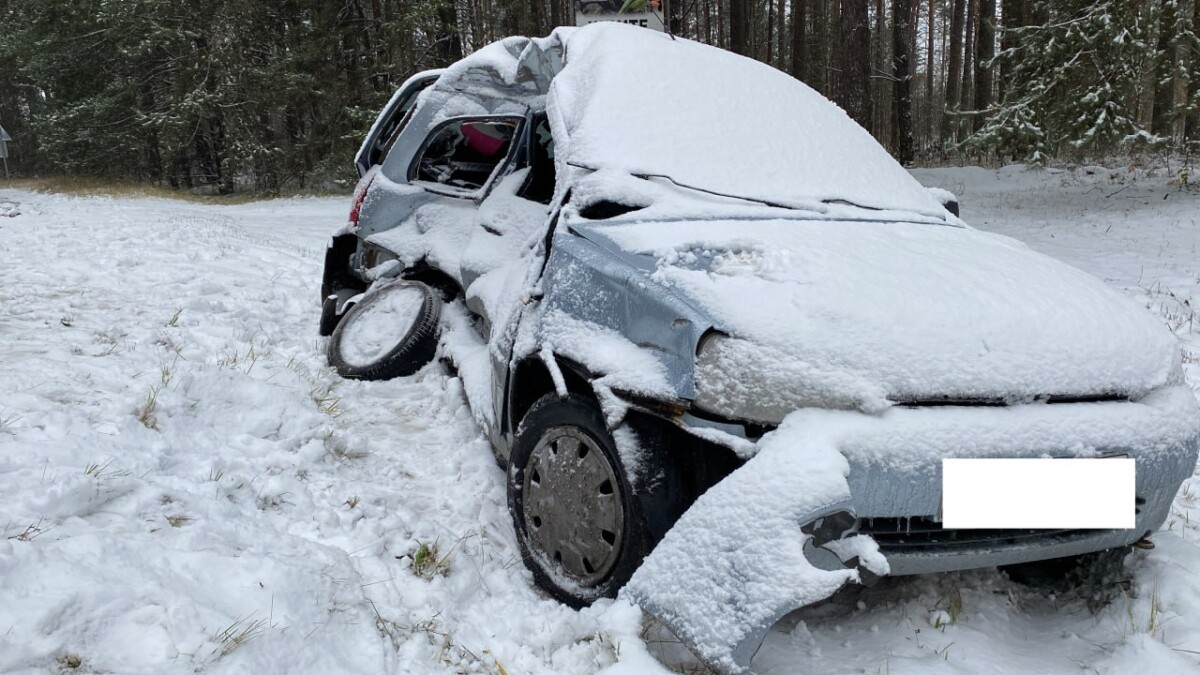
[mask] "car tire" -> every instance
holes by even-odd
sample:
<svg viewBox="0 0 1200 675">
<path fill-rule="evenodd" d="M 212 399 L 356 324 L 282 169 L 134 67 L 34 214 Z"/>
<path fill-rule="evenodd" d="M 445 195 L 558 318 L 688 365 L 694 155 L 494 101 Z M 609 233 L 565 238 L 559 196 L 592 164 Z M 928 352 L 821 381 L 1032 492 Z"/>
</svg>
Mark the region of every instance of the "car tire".
<svg viewBox="0 0 1200 675">
<path fill-rule="evenodd" d="M 575 393 L 562 397 L 550 392 L 532 406 L 520 424 L 509 461 L 508 500 L 521 554 L 536 583 L 556 599 L 574 608 L 585 607 L 601 597 L 615 597 L 666 530 L 650 522 L 666 513 L 683 511 L 671 507 L 662 465 L 660 448 L 648 447 L 649 437 L 639 436 L 639 475 L 654 474 L 659 480 L 636 482 L 645 484 L 635 492 L 614 440 L 594 399 Z"/>
<path fill-rule="evenodd" d="M 439 294 L 425 284 L 412 281 L 394 282 L 367 294 L 344 315 L 333 331 L 327 354 L 329 363 L 345 378 L 367 380 L 385 380 L 412 374 L 434 359 L 438 341 L 438 327 L 442 304 Z"/>
</svg>

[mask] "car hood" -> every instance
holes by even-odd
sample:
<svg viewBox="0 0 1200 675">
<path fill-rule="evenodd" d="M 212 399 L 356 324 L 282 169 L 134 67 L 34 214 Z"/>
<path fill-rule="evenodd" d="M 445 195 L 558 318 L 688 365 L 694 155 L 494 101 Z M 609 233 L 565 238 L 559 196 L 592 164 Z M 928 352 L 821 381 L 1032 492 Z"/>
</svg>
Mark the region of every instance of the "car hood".
<svg viewBox="0 0 1200 675">
<path fill-rule="evenodd" d="M 897 403 L 973 401 L 1008 402 L 1053 397 L 1137 397 L 1178 379 L 1181 359 L 1177 339 L 1152 314 L 1090 275 L 1034 251 L 1012 239 L 963 227 L 903 223 L 789 220 L 719 221 L 572 224 L 573 230 L 643 269 L 645 274 L 709 315 L 714 326 L 731 338 L 723 343 L 721 372 L 738 386 L 761 382 L 763 396 L 783 396 L 792 407 L 814 406 L 878 410 Z"/>
</svg>

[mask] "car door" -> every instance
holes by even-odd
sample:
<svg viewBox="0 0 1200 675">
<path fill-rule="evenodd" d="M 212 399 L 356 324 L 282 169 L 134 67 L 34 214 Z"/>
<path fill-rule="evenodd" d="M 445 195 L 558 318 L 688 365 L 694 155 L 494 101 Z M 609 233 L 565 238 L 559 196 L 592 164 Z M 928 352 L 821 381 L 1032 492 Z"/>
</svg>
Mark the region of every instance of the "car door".
<svg viewBox="0 0 1200 675">
<path fill-rule="evenodd" d="M 480 224 L 473 236 L 463 260 L 464 275 L 475 275 L 466 290 L 465 303 L 471 312 L 479 317 L 477 325 L 489 346 L 488 352 L 491 368 L 491 430 L 502 430 L 511 355 L 522 315 L 532 305 L 530 296 L 540 273 L 545 252 L 541 245 L 552 220 L 552 201 L 555 191 L 554 143 L 545 113 L 530 115 L 521 156 L 515 164 L 515 169 L 480 206 Z M 499 448 L 506 445 L 503 433 L 492 433 L 493 446 Z"/>
<path fill-rule="evenodd" d="M 418 118 L 404 132 L 378 173 L 367 177 L 371 182 L 364 199 L 357 230 L 358 236 L 399 257 L 405 267 L 421 264 L 437 269 L 464 286 L 460 263 L 465 247 L 478 223 L 479 208 L 495 186 L 511 172 L 520 152 L 526 119 L 524 115 L 502 114 L 479 114 L 452 117 L 428 125 Z"/>
</svg>

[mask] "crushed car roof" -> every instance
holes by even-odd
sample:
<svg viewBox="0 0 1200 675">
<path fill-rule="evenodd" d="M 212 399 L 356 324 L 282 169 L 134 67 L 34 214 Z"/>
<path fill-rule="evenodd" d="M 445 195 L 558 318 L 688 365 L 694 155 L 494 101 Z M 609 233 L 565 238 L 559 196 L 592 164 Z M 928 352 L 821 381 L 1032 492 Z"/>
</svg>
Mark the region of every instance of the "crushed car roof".
<svg viewBox="0 0 1200 675">
<path fill-rule="evenodd" d="M 530 107 L 547 109 L 556 138 L 556 153 L 562 163 L 593 169 L 613 169 L 634 175 L 668 177 L 679 185 L 796 208 L 824 211 L 824 204 L 845 202 L 868 208 L 900 210 L 945 219 L 945 210 L 872 137 L 837 106 L 806 85 L 765 64 L 695 42 L 616 23 L 599 23 L 580 28 L 560 28 L 546 38 L 509 38 L 485 47 L 450 68 L 436 87 L 442 91 L 471 92 L 505 98 L 523 98 Z"/>
</svg>

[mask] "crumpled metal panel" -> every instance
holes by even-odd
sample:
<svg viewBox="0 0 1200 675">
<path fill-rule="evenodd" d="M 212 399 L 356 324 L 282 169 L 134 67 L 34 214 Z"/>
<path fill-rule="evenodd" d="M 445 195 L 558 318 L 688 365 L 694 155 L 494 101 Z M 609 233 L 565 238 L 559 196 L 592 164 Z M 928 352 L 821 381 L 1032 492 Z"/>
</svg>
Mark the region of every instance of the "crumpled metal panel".
<svg viewBox="0 0 1200 675">
<path fill-rule="evenodd" d="M 696 395 L 693 373 L 696 346 L 702 335 L 712 327 L 712 322 L 701 312 L 649 278 L 647 271 L 628 255 L 620 258 L 582 237 L 560 228 L 554 239 L 542 284 L 546 310 L 560 310 L 573 317 L 616 331 L 638 346 L 651 352 L 665 367 L 668 379 L 675 389 L 677 398 L 690 400 Z"/>
</svg>

